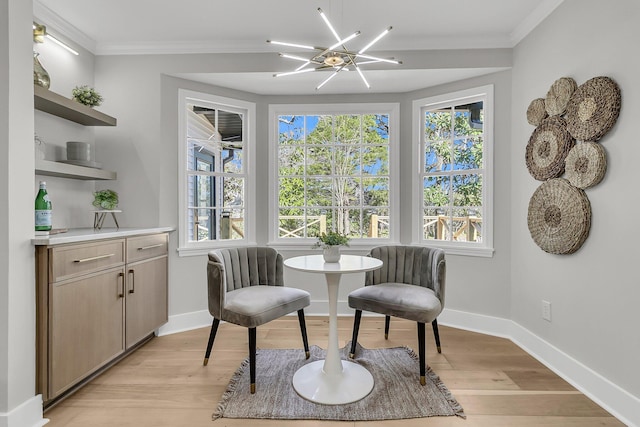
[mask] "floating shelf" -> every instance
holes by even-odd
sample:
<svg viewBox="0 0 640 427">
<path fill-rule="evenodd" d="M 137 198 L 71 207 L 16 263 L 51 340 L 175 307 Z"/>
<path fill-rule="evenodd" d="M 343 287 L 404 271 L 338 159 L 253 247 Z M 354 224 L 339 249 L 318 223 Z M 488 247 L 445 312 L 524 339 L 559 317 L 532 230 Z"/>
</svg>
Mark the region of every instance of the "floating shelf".
<svg viewBox="0 0 640 427">
<path fill-rule="evenodd" d="M 35 109 L 87 126 L 116 126 L 117 120 L 113 117 L 107 115 L 42 87 L 34 84 L 34 105 Z"/>
<path fill-rule="evenodd" d="M 116 172 L 86 167 L 46 160 L 36 160 L 35 165 L 35 174 L 49 176 L 85 180 L 115 180 L 117 176 Z"/>
</svg>

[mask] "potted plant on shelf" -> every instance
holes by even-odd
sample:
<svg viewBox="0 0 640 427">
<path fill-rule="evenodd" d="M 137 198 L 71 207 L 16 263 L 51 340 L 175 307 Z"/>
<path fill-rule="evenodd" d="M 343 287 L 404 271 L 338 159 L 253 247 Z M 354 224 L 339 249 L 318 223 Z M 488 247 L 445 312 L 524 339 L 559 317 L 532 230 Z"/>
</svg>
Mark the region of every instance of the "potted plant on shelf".
<svg viewBox="0 0 640 427">
<path fill-rule="evenodd" d="M 340 259 L 340 246 L 348 246 L 349 239 L 348 235 L 337 232 L 331 231 L 327 233 L 323 233 L 318 237 L 318 241 L 314 244 L 314 248 L 320 247 L 323 248 L 323 255 L 325 262 L 338 262 Z"/>
</svg>

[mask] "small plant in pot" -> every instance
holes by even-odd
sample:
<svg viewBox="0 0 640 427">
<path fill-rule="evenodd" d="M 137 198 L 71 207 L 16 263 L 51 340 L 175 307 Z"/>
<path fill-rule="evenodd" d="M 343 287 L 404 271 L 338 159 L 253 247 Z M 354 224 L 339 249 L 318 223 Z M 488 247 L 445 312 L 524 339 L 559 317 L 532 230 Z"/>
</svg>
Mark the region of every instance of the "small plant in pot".
<svg viewBox="0 0 640 427">
<path fill-rule="evenodd" d="M 74 100 L 84 105 L 91 107 L 100 106 L 103 100 L 102 96 L 93 88 L 86 85 L 76 86 L 72 91 L 72 96 Z"/>
<path fill-rule="evenodd" d="M 92 204 L 97 208 L 102 209 L 109 210 L 113 210 L 117 208 L 118 202 L 118 194 L 114 191 L 108 189 L 94 192 L 94 200 Z"/>
<path fill-rule="evenodd" d="M 314 244 L 313 248 L 323 247 L 323 255 L 325 262 L 338 262 L 340 259 L 340 246 L 348 246 L 349 239 L 348 235 L 337 232 L 331 231 L 327 233 L 323 233 L 318 237 L 318 241 Z"/>
</svg>

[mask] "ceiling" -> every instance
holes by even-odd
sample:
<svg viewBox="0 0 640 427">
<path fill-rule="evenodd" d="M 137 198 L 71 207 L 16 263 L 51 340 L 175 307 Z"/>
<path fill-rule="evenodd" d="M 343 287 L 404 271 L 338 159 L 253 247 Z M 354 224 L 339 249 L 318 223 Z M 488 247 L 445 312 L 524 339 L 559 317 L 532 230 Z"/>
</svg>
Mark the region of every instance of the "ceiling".
<svg viewBox="0 0 640 427">
<path fill-rule="evenodd" d="M 397 59 L 403 60 L 402 51 L 424 51 L 448 49 L 512 48 L 558 6 L 563 0 L 404 0 L 392 2 L 388 0 L 237 0 L 224 2 L 209 0 L 34 0 L 34 15 L 46 24 L 50 32 L 70 39 L 97 55 L 133 54 L 208 53 L 272 53 L 282 64 L 281 69 L 270 71 L 231 73 L 181 73 L 176 76 L 197 81 L 263 94 L 297 94 L 316 93 L 315 87 L 329 74 L 322 72 L 275 78 L 272 72 L 292 70 L 301 63 L 277 57 L 278 47 L 265 42 L 270 39 L 320 46 L 330 46 L 335 40 L 317 12 L 318 7 L 322 8 L 342 38 L 358 29 L 362 35 L 346 44 L 350 50 L 358 50 L 391 25 L 394 29 L 367 52 L 373 55 L 380 51 L 389 52 Z M 372 88 L 366 89 L 356 72 L 342 72 L 318 92 L 327 93 L 367 93 L 404 92 L 494 72 L 505 68 L 441 67 L 434 69 L 403 65 L 363 68 Z"/>
</svg>

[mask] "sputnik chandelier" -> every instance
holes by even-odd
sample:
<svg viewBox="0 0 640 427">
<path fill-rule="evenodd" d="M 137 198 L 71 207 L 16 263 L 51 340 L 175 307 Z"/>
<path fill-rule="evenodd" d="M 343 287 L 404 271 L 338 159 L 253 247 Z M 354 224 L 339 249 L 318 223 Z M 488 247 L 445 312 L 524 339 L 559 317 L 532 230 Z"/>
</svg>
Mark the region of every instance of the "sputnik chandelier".
<svg viewBox="0 0 640 427">
<path fill-rule="evenodd" d="M 388 27 L 379 35 L 357 52 L 347 49 L 345 44 L 360 35 L 360 31 L 357 31 L 345 38 L 340 37 L 321 8 L 317 8 L 320 15 L 336 39 L 336 43 L 328 47 L 321 47 L 271 40 L 267 40 L 268 43 L 285 46 L 311 50 L 316 52 L 310 58 L 286 53 L 279 53 L 281 57 L 304 62 L 301 66 L 290 72 L 276 73 L 273 77 L 278 77 L 316 71 L 333 70 L 331 74 L 317 86 L 316 91 L 322 87 L 340 72 L 347 71 L 351 68 L 356 70 L 367 88 L 371 88 L 361 69 L 361 65 L 383 62 L 395 64 L 403 63 L 393 58 L 381 58 L 365 54 L 370 48 L 390 31 L 392 27 Z"/>
</svg>

